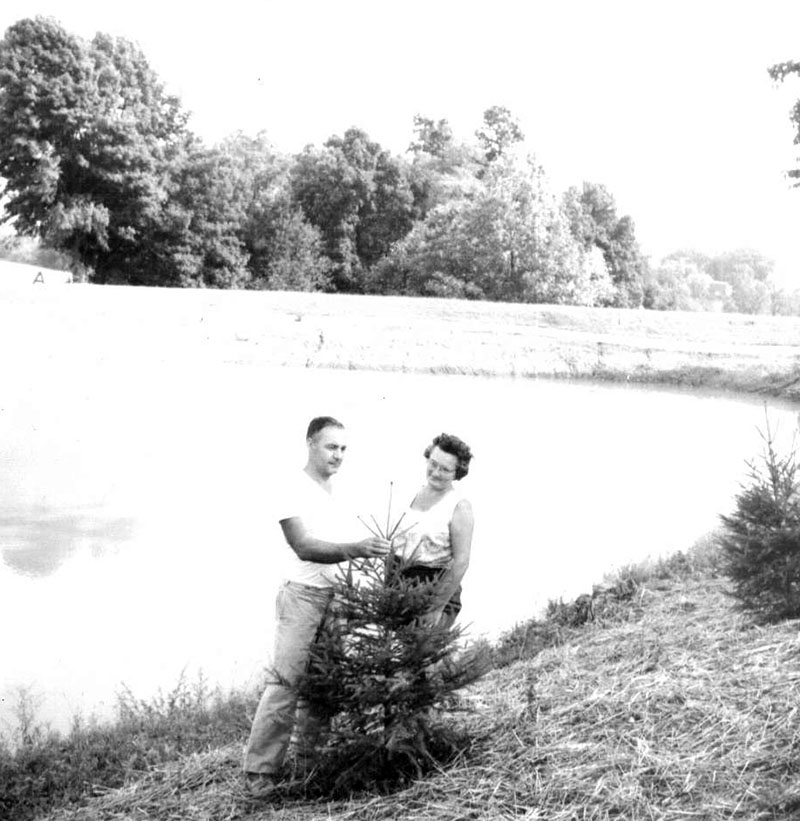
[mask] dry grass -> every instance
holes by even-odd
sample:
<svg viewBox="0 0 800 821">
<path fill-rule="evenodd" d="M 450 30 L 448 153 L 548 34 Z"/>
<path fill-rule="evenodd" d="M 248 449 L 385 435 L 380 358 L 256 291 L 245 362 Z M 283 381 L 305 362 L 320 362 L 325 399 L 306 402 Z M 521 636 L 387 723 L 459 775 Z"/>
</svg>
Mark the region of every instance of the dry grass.
<svg viewBox="0 0 800 821">
<path fill-rule="evenodd" d="M 494 673 L 464 693 L 466 711 L 448 719 L 466 724 L 476 742 L 456 765 L 391 796 L 372 795 L 331 803 L 279 799 L 270 804 L 249 801 L 240 787 L 238 746 L 187 758 L 124 789 L 94 799 L 87 807 L 50 816 L 50 821 L 121 821 L 125 819 L 281 819 L 288 821 L 400 819 L 404 821 L 520 818 L 562 821 L 581 819 L 800 819 L 800 729 L 797 718 L 800 695 L 800 644 L 796 622 L 756 628 L 734 612 L 721 580 L 710 578 L 684 581 L 654 581 L 632 601 L 624 619 L 609 625 L 591 624 L 573 632 L 562 645 Z"/>
<path fill-rule="evenodd" d="M 508 304 L 434 299 L 266 292 L 200 291 L 81 285 L 38 286 L 4 288 L 0 294 L 0 343 L 15 350 L 68 357 L 96 356 L 101 338 L 103 357 L 233 362 L 250 365 L 341 368 L 513 376 L 604 379 L 688 385 L 768 394 L 791 399 L 800 398 L 800 318 Z"/>
<path fill-rule="evenodd" d="M 560 646 L 495 672 L 463 696 L 468 712 L 450 718 L 467 726 L 476 742 L 454 766 L 391 796 L 366 796 L 330 803 L 286 799 L 269 805 L 249 800 L 241 788 L 239 745 L 178 760 L 121 789 L 94 797 L 86 806 L 50 814 L 51 821 L 282 819 L 290 821 L 397 819 L 402 821 L 523 818 L 557 821 L 616 819 L 800 819 L 800 743 L 796 720 L 800 694 L 800 644 L 795 623 L 757 629 L 735 614 L 718 580 L 709 578 L 650 586 L 632 605 L 625 621 L 585 626 Z M 30 362 L 101 356 L 112 361 L 234 362 L 249 365 L 356 368 L 454 373 L 622 379 L 760 392 L 791 399 L 800 398 L 800 319 L 491 304 L 419 299 L 206 291 L 193 292 L 76 285 L 9 290 L 0 294 L 0 344 Z"/>
</svg>

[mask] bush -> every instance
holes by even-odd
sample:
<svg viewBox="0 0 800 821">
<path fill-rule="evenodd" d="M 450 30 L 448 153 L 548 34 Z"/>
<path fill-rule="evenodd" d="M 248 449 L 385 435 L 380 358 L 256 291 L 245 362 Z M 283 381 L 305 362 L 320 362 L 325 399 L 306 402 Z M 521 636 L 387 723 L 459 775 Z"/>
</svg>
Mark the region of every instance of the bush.
<svg viewBox="0 0 800 821">
<path fill-rule="evenodd" d="M 611 624 L 637 617 L 642 610 L 638 604 L 642 587 L 649 582 L 664 580 L 683 580 L 702 575 L 714 577 L 719 574 L 720 556 L 715 534 L 705 534 L 687 552 L 679 551 L 666 557 L 623 566 L 605 578 L 604 583 L 594 587 L 591 594 L 582 594 L 567 603 L 561 599 L 548 601 L 543 619 L 533 618 L 517 624 L 498 638 L 491 650 L 493 667 L 501 668 L 522 660 L 533 658 L 545 649 L 561 644 L 569 638 L 572 631 L 586 624 Z"/>
<path fill-rule="evenodd" d="M 437 582 L 411 582 L 400 577 L 402 562 L 351 562 L 338 578 L 336 618 L 326 623 L 312 652 L 308 671 L 298 685 L 299 697 L 308 703 L 314 713 L 326 717 L 330 727 L 309 788 L 324 795 L 341 795 L 364 789 L 390 790 L 446 762 L 460 750 L 461 741 L 436 716 L 435 708 L 449 707 L 453 692 L 477 679 L 490 669 L 489 654 L 484 645 L 458 649 L 463 630 L 458 627 L 420 627 L 415 617 L 426 611 Z"/>
<path fill-rule="evenodd" d="M 723 572 L 733 583 L 733 594 L 742 609 L 752 612 L 767 622 L 800 617 L 800 500 L 795 446 L 785 456 L 778 453 L 768 421 L 760 463 L 748 462 L 749 483 L 736 498 L 736 510 L 728 516 L 721 516 L 723 527 L 719 539 L 724 556 Z"/>
<path fill-rule="evenodd" d="M 96 792 L 120 786 L 144 772 L 180 756 L 239 740 L 249 726 L 248 714 L 254 711 L 258 698 L 208 689 L 202 677 L 190 685 L 182 676 L 174 689 L 149 701 L 137 699 L 126 689 L 119 697 L 117 721 L 109 725 L 76 718 L 68 735 L 63 737 L 35 723 L 35 699 L 27 692 L 20 694 L 17 710 L 19 726 L 14 747 L 0 745 L 0 818 L 27 821 L 57 806 L 80 801 Z"/>
</svg>

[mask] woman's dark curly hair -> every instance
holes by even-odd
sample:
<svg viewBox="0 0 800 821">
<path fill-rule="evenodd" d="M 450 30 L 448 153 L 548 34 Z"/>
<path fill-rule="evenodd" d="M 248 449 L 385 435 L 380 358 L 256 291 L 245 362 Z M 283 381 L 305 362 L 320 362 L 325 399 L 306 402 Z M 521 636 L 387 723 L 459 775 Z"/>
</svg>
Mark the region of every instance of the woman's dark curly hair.
<svg viewBox="0 0 800 821">
<path fill-rule="evenodd" d="M 425 449 L 424 453 L 425 459 L 429 458 L 434 448 L 438 447 L 444 452 L 457 457 L 457 463 L 455 475 L 455 479 L 460 480 L 468 475 L 470 462 L 473 456 L 470 447 L 462 440 L 452 434 L 442 433 L 433 439 L 432 443 Z"/>
</svg>

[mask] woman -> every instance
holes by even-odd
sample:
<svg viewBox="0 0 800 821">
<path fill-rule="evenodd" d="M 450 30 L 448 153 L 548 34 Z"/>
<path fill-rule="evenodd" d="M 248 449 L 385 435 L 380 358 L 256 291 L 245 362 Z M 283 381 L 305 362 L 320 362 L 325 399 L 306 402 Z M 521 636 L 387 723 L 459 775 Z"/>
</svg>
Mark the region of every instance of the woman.
<svg viewBox="0 0 800 821">
<path fill-rule="evenodd" d="M 404 515 L 399 533 L 393 538 L 394 569 L 401 579 L 420 582 L 437 581 L 432 598 L 419 620 L 421 625 L 451 627 L 461 609 L 461 582 L 469 564 L 473 529 L 473 515 L 470 503 L 454 484 L 467 476 L 472 455 L 470 448 L 458 437 L 443 432 L 423 451 L 426 459 L 426 482 L 416 494 Z"/>
</svg>

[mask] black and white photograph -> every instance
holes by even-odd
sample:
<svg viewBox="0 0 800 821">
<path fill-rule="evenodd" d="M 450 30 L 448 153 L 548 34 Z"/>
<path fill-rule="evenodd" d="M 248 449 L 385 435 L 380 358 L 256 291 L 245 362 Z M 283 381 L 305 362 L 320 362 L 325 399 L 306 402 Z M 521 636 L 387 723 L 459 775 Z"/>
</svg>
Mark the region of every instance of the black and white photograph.
<svg viewBox="0 0 800 821">
<path fill-rule="evenodd" d="M 81 0 L 4 0 L 0 23 L 0 821 L 445 821 L 519 819 L 534 821 L 785 821 L 800 817 L 800 467 L 800 5 L 795 1 L 473 0 L 271 0 L 202 4 Z"/>
</svg>

